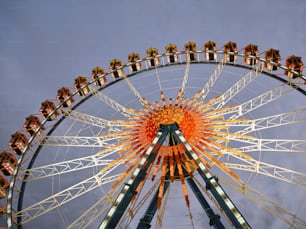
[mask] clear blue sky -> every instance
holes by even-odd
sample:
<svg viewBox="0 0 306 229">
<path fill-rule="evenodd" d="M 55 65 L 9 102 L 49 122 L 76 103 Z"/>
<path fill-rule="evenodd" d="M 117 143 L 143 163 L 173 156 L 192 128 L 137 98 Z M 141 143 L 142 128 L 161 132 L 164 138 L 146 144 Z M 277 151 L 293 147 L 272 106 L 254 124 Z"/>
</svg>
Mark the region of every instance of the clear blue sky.
<svg viewBox="0 0 306 229">
<path fill-rule="evenodd" d="M 16 1 L 2 0 L 0 6 L 0 149 L 6 149 L 11 134 L 17 130 L 21 130 L 26 116 L 33 114 L 38 114 L 40 103 L 46 99 L 55 99 L 57 89 L 63 86 L 72 86 L 75 77 L 79 75 L 90 75 L 92 67 L 101 66 L 108 68 L 110 59 L 118 58 L 127 63 L 127 55 L 131 52 L 137 52 L 144 56 L 147 48 L 156 47 L 162 52 L 167 43 L 175 43 L 181 50 L 187 41 L 195 41 L 200 48 L 207 40 L 216 41 L 218 48 L 228 41 L 236 41 L 239 49 L 250 43 L 257 44 L 262 52 L 270 48 L 279 49 L 282 57 L 286 57 L 293 54 L 300 56 L 306 61 L 306 1 L 302 0 L 236 0 L 232 1 L 224 0 L 207 1 L 199 0 L 156 0 L 152 1 L 140 0 L 85 1 L 79 0 L 73 0 L 62 1 L 58 0 L 48 1 L 33 0 L 23 1 Z"/>
</svg>

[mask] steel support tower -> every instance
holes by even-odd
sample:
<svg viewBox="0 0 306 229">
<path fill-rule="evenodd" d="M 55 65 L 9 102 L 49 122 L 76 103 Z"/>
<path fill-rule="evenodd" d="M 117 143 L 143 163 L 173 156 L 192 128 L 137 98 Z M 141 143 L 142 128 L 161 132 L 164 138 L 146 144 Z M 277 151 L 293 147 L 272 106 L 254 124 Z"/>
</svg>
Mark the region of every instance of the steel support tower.
<svg viewBox="0 0 306 229">
<path fill-rule="evenodd" d="M 103 220 L 99 227 L 101 229 L 111 229 L 116 228 L 133 197 L 136 195 L 136 188 L 144 177 L 146 171 L 156 158 L 157 153 L 161 145 L 165 143 L 166 138 L 169 137 L 168 145 L 172 146 L 182 143 L 185 147 L 187 156 L 196 161 L 198 166 L 197 170 L 206 185 L 206 189 L 211 193 L 235 228 L 251 228 L 250 226 L 237 208 L 226 193 L 219 183 L 217 177 L 212 175 L 202 162 L 197 157 L 183 135 L 177 124 L 174 123 L 169 125 L 160 125 L 159 129 L 151 145 L 137 167 L 132 174 L 128 181 L 124 186 L 112 206 L 108 213 Z M 185 179 L 207 215 L 209 219 L 209 224 L 215 228 L 225 228 L 220 220 L 220 216 L 213 211 L 206 199 L 192 177 L 184 170 Z M 155 193 L 146 211 L 138 224 L 138 229 L 149 228 L 151 227 L 151 222 L 157 210 L 157 196 L 158 192 Z M 168 172 L 165 181 L 164 194 L 169 185 L 169 174 Z"/>
</svg>

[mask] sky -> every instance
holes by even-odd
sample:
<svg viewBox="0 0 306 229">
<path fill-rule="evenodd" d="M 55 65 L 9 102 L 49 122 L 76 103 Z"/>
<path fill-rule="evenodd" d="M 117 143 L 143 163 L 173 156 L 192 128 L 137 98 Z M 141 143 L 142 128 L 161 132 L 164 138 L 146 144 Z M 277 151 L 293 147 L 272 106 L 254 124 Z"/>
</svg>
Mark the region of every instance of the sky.
<svg viewBox="0 0 306 229">
<path fill-rule="evenodd" d="M 26 117 L 32 114 L 38 114 L 40 103 L 46 99 L 55 99 L 57 90 L 63 86 L 71 86 L 75 78 L 80 75 L 90 75 L 91 69 L 96 66 L 102 66 L 108 68 L 110 59 L 117 58 L 122 59 L 126 64 L 128 53 L 136 52 L 143 56 L 148 48 L 156 46 L 162 53 L 166 44 L 175 43 L 181 50 L 187 41 L 195 41 L 200 48 L 208 40 L 214 40 L 220 48 L 228 41 L 237 42 L 239 50 L 251 43 L 256 44 L 262 52 L 270 48 L 278 49 L 284 58 L 293 54 L 306 59 L 306 25 L 306 2 L 302 0 L 237 0 L 229 1 L 225 0 L 205 1 L 196 0 L 166 1 L 158 0 L 150 1 L 138 0 L 86 1 L 76 0 L 58 1 L 60 0 L 48 1 L 31 0 L 25 1 L 14 1 L 2 0 L 0 6 L 0 149 L 6 149 L 12 133 L 21 129 Z"/>
<path fill-rule="evenodd" d="M 91 69 L 95 66 L 103 66 L 107 68 L 111 59 L 119 58 L 127 62 L 127 54 L 134 51 L 144 55 L 146 49 L 150 47 L 156 47 L 161 51 L 169 43 L 177 44 L 180 49 L 188 41 L 194 41 L 200 46 L 207 40 L 216 41 L 218 48 L 228 41 L 235 41 L 241 48 L 250 43 L 258 44 L 260 50 L 265 50 L 272 47 L 280 50 L 283 57 L 294 54 L 301 57 L 305 56 L 305 46 L 306 38 L 304 21 L 306 17 L 305 2 L 301 0 L 285 1 L 208 1 L 178 1 L 116 1 L 108 2 L 92 1 L 84 3 L 83 1 L 55 1 L 43 3 L 39 1 L 26 1 L 21 3 L 12 1 L 1 1 L 0 61 L 1 67 L 0 103 L 1 107 L 0 118 L 0 132 L 1 146 L 5 149 L 11 133 L 21 129 L 25 119 L 29 114 L 37 113 L 41 102 L 48 98 L 55 98 L 57 89 L 65 85 L 71 85 L 75 77 L 79 75 L 89 75 Z"/>
</svg>

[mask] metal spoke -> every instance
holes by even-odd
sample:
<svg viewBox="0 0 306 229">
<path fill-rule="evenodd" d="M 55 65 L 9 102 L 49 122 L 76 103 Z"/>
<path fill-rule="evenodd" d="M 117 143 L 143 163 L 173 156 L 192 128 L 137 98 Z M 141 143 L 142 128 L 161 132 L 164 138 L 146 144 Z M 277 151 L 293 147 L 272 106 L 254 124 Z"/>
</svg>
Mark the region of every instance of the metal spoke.
<svg viewBox="0 0 306 229">
<path fill-rule="evenodd" d="M 281 85 L 264 93 L 246 102 L 239 105 L 236 109 L 237 109 L 236 114 L 234 114 L 227 119 L 236 119 L 256 109 L 272 102 L 278 99 L 284 95 L 292 91 L 294 89 L 290 88 L 286 90 L 285 89 L 287 85 Z"/>
<path fill-rule="evenodd" d="M 251 120 L 244 124 L 247 124 L 247 127 L 243 129 L 236 132 L 238 134 L 247 134 L 255 131 L 267 129 L 275 127 L 282 126 L 290 124 L 303 122 L 306 121 L 306 108 L 298 110 L 284 113 L 265 117 L 257 119 Z"/>
<path fill-rule="evenodd" d="M 281 85 L 270 90 L 265 92 L 264 93 L 245 102 L 239 105 L 227 108 L 228 109 L 220 109 L 220 111 L 216 110 L 217 111 L 213 112 L 212 116 L 224 115 L 228 114 L 232 114 L 231 116 L 226 119 L 230 120 L 233 119 L 237 119 L 242 116 L 250 112 L 274 101 L 278 99 L 284 95 L 292 91 L 294 89 L 290 88 L 286 90 L 285 89 L 287 85 L 281 84 L 283 85 Z"/>
<path fill-rule="evenodd" d="M 67 117 L 80 122 L 95 126 L 103 128 L 101 129 L 108 128 L 114 131 L 119 131 L 121 130 L 120 127 L 125 126 L 132 126 L 134 125 L 129 125 L 128 122 L 121 122 L 114 120 L 110 121 L 96 116 L 91 115 L 77 111 L 73 110 L 65 110 L 65 111 L 64 115 Z"/>
<path fill-rule="evenodd" d="M 111 206 L 112 204 L 110 201 L 110 199 L 114 198 L 114 196 L 107 196 L 110 194 L 105 194 L 103 197 L 99 198 L 97 202 L 91 207 L 86 211 L 77 219 L 66 228 L 69 229 L 73 229 L 77 228 L 81 229 L 88 228 L 93 222 L 95 220 L 102 214 L 108 210 Z"/>
<path fill-rule="evenodd" d="M 121 114 L 126 117 L 135 116 L 137 116 L 137 112 L 134 109 L 126 107 L 119 103 L 114 100 L 105 94 L 100 91 L 96 90 L 97 89 L 92 89 L 93 91 L 92 93 L 98 98 L 106 104 L 111 107 L 115 110 Z"/>
<path fill-rule="evenodd" d="M 121 136 L 126 136 L 124 135 L 120 135 L 120 133 L 116 134 L 118 135 L 104 135 L 96 137 L 78 136 L 48 136 L 43 139 L 39 143 L 40 145 L 49 146 L 65 146 L 86 147 L 113 147 L 116 145 L 108 143 L 108 141 L 113 141 L 117 140 L 117 138 Z"/>
<path fill-rule="evenodd" d="M 27 178 L 24 180 L 27 182 L 44 178 L 48 177 L 76 171 L 93 167 L 107 165 L 113 161 L 109 159 L 103 159 L 106 157 L 113 154 L 119 150 L 120 149 L 114 148 L 116 149 L 113 149 L 108 152 L 101 154 L 97 153 L 97 154 L 85 157 L 69 160 L 52 164 L 50 164 L 42 166 L 24 170 L 23 173 L 27 174 Z"/>
<path fill-rule="evenodd" d="M 146 106 L 146 101 L 141 95 L 135 87 L 131 82 L 125 74 L 124 77 L 123 77 L 128 86 L 132 92 L 137 98 L 140 103 L 144 106 Z"/>
<path fill-rule="evenodd" d="M 68 229 L 77 228 L 82 229 L 86 228 L 92 224 L 95 220 L 110 208 L 113 202 L 113 201 L 117 194 L 118 190 L 114 190 L 114 191 L 107 193 L 96 201 L 94 205 L 92 206 L 87 210 L 79 217 L 66 228 Z"/>
<path fill-rule="evenodd" d="M 223 107 L 226 104 L 235 96 L 249 85 L 252 81 L 256 79 L 260 72 L 262 71 L 263 67 L 261 64 L 258 67 L 251 70 L 246 74 L 238 81 L 226 91 L 216 100 L 210 105 L 216 105 L 215 109 L 219 109 Z"/>
<path fill-rule="evenodd" d="M 225 57 L 224 59 L 223 57 L 221 61 L 220 61 L 215 69 L 206 83 L 196 95 L 196 97 L 194 96 L 193 98 L 197 98 L 200 102 L 204 103 L 205 100 L 210 90 L 214 85 L 221 74 L 222 71 L 225 65 L 226 61 Z"/>
<path fill-rule="evenodd" d="M 224 162 L 224 163 L 228 168 L 233 169 L 251 172 L 252 173 L 260 174 L 274 178 L 283 181 L 306 187 L 306 174 L 301 172 L 296 171 L 271 164 L 253 159 L 248 159 L 241 157 L 238 156 L 240 155 L 231 155 L 231 156 L 245 163 L 236 163 Z"/>
<path fill-rule="evenodd" d="M 180 90 L 182 94 L 183 97 L 185 90 L 187 83 L 189 74 L 190 66 L 190 59 L 188 58 L 187 57 L 186 66 L 183 79 L 182 84 Z"/>
<path fill-rule="evenodd" d="M 236 149 L 241 152 L 267 151 L 276 152 L 306 152 L 306 140 L 295 140 L 289 139 L 291 140 L 283 139 L 260 139 L 252 138 L 248 139 L 244 138 L 245 139 L 235 138 L 229 138 L 229 139 L 249 144 L 250 145 L 244 146 L 242 146 Z"/>
<path fill-rule="evenodd" d="M 114 181 L 121 175 L 118 174 L 106 177 L 104 177 L 119 165 L 117 165 L 108 171 L 104 173 L 100 173 L 62 191 L 43 200 L 23 209 L 15 214 L 15 218 L 21 217 L 22 220 L 21 225 L 28 222 L 64 204 L 90 191 L 91 191 L 100 186 Z"/>
</svg>

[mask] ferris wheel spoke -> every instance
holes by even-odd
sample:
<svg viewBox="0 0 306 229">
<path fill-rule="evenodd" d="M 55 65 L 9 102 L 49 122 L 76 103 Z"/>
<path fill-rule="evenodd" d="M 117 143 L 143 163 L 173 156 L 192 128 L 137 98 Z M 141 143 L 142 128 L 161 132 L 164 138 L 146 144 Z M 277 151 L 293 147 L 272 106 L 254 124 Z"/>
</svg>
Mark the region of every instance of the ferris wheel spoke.
<svg viewBox="0 0 306 229">
<path fill-rule="evenodd" d="M 218 99 L 214 101 L 211 105 L 215 105 L 216 106 L 215 109 L 219 109 L 223 107 L 226 104 L 235 96 L 240 92 L 246 88 L 253 80 L 255 80 L 262 70 L 263 66 L 261 64 L 257 67 L 252 69 L 226 91 L 221 95 L 218 98 Z"/>
<path fill-rule="evenodd" d="M 228 120 L 235 119 L 236 119 L 250 112 L 274 101 L 278 99 L 284 95 L 290 92 L 295 89 L 290 88 L 286 90 L 287 85 L 283 84 L 263 93 L 262 94 L 247 101 L 239 105 L 230 107 L 226 107 L 226 109 L 222 109 L 214 111 L 211 116 L 216 116 L 221 115 L 232 114 L 231 116 L 227 118 Z"/>
<path fill-rule="evenodd" d="M 190 60 L 191 59 L 187 58 L 185 72 L 184 71 L 184 76 L 182 82 L 181 89 L 180 87 L 181 96 L 185 95 L 184 94 L 188 79 L 189 75 L 190 65 Z"/>
<path fill-rule="evenodd" d="M 93 222 L 95 220 L 99 217 L 110 208 L 112 204 L 110 201 L 113 197 L 109 196 L 110 197 L 106 198 L 107 194 L 106 195 L 102 197 L 91 207 L 85 212 L 77 219 L 66 228 L 68 229 L 77 228 L 81 229 L 88 228 Z"/>
<path fill-rule="evenodd" d="M 127 123 L 129 122 L 122 122 L 115 120 L 110 121 L 96 116 L 91 115 L 81 112 L 73 110 L 66 110 L 64 114 L 65 116 L 74 120 L 94 126 L 101 127 L 102 129 L 107 128 L 108 128 L 114 131 L 120 131 L 122 126 L 132 126 L 134 125 Z"/>
<path fill-rule="evenodd" d="M 88 192 L 93 190 L 106 184 L 115 181 L 121 174 L 110 175 L 112 176 L 105 176 L 111 172 L 115 167 L 104 173 L 99 173 L 94 176 L 87 179 L 62 191 L 32 205 L 25 208 L 18 212 L 16 212 L 15 217 L 18 218 L 20 217 L 22 220 L 21 224 L 24 224 L 40 216 L 45 214 L 50 211 L 61 206 L 66 203 L 74 199 L 83 195 Z"/>
<path fill-rule="evenodd" d="M 306 174 L 301 172 L 275 165 L 257 160 L 253 159 L 247 159 L 242 157 L 238 155 L 232 155 L 230 156 L 240 160 L 242 162 L 240 163 L 236 163 L 224 162 L 224 165 L 231 169 L 236 170 L 247 171 L 253 173 L 264 175 L 272 178 L 291 183 L 305 187 L 306 187 Z"/>
<path fill-rule="evenodd" d="M 297 214 L 293 213 L 263 194 L 251 186 L 247 184 L 242 182 L 238 183 L 234 183 L 234 182 L 219 176 L 220 181 L 224 184 L 232 188 L 241 193 L 251 200 L 256 204 L 272 214 L 286 223 L 291 227 L 289 228 L 293 228 L 297 229 L 302 227 L 300 226 L 306 226 L 306 221 L 300 218 Z"/>
<path fill-rule="evenodd" d="M 119 103 L 114 100 L 105 94 L 100 91 L 96 90 L 93 90 L 93 94 L 99 99 L 107 105 L 114 109 L 116 111 L 123 115 L 123 116 L 128 117 L 133 116 L 137 116 L 138 112 L 135 110 L 131 108 L 126 107 Z"/>
<path fill-rule="evenodd" d="M 117 139 L 121 137 L 124 138 L 128 138 L 129 136 L 128 131 L 122 131 L 120 132 L 115 132 L 110 134 L 106 134 L 101 136 L 94 137 L 84 136 L 47 136 L 42 139 L 39 143 L 39 145 L 50 146 L 66 146 L 85 147 L 113 147 L 117 146 L 114 144 L 110 144 L 109 141 L 114 141 L 119 140 Z"/>
<path fill-rule="evenodd" d="M 126 75 L 123 76 L 123 77 L 128 86 L 131 91 L 136 97 L 140 103 L 144 106 L 146 106 L 147 102 L 145 98 L 141 96 L 141 94 L 139 92 L 132 83 Z"/>
<path fill-rule="evenodd" d="M 243 129 L 236 132 L 234 133 L 241 134 L 246 134 L 260 130 L 262 130 L 285 125 L 303 122 L 306 121 L 306 108 L 298 110 L 297 110 L 290 112 L 283 113 L 252 120 L 250 120 L 247 124 L 249 125 Z"/>
<path fill-rule="evenodd" d="M 236 119 L 256 109 L 272 102 L 278 99 L 284 95 L 288 93 L 293 91 L 295 89 L 290 88 L 286 90 L 287 89 L 285 89 L 287 85 L 281 85 L 268 91 L 244 103 L 243 103 L 236 108 L 238 108 L 237 113 L 229 117 L 229 119 Z"/>
<path fill-rule="evenodd" d="M 103 159 L 106 157 L 119 150 L 113 150 L 103 154 L 99 154 L 99 153 L 85 157 L 75 159 L 46 165 L 29 169 L 26 169 L 22 172 L 27 175 L 26 179 L 24 181 L 28 182 L 48 177 L 76 171 L 89 168 L 100 166 L 104 166 L 109 164 L 114 160 L 108 159 Z"/>
<path fill-rule="evenodd" d="M 217 80 L 221 74 L 222 71 L 225 65 L 226 61 L 225 57 L 224 59 L 223 57 L 221 61 L 220 61 L 215 69 L 204 86 L 201 88 L 199 92 L 195 94 L 191 100 L 197 99 L 198 100 L 202 102 L 204 102 L 207 96 L 210 91 L 210 90 L 215 84 Z"/>
<path fill-rule="evenodd" d="M 118 193 L 118 190 L 113 190 L 115 191 L 109 192 L 107 193 L 102 196 L 88 209 L 69 225 L 68 224 L 67 229 L 77 229 L 75 228 L 83 229 L 89 227 L 93 222 L 110 208 L 112 204 L 114 199 Z"/>
<path fill-rule="evenodd" d="M 249 138 L 251 139 L 246 138 L 242 139 L 243 138 L 231 138 L 231 140 L 234 140 L 242 143 L 246 143 L 249 144 L 249 145 L 236 148 L 237 151 L 244 152 L 264 151 L 275 152 L 298 152 L 305 153 L 306 151 L 306 140 L 278 139 L 265 139 Z"/>
</svg>

